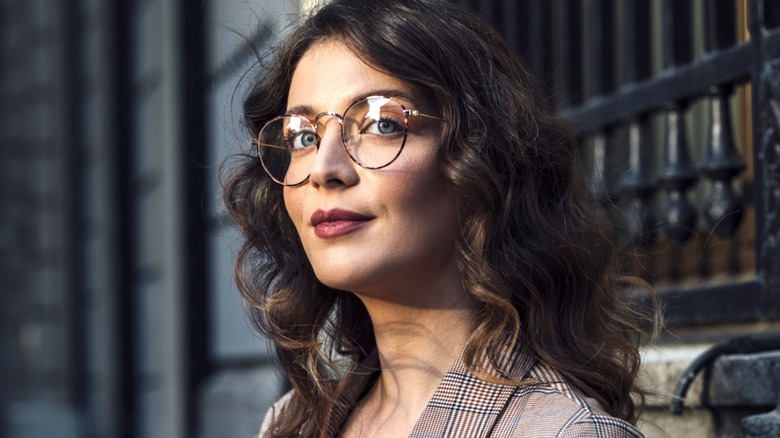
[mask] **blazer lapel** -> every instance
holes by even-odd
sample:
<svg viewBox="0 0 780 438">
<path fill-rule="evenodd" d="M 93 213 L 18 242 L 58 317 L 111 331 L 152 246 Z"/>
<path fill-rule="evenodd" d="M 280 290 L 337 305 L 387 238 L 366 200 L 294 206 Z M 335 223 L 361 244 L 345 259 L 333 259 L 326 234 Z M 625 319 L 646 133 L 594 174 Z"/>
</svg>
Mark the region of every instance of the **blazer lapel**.
<svg viewBox="0 0 780 438">
<path fill-rule="evenodd" d="M 501 416 L 518 386 L 489 383 L 479 379 L 468 370 L 461 354 L 446 374 L 411 433 L 409 438 L 454 437 L 484 437 L 488 436 Z M 530 356 L 523 354 L 519 346 L 512 351 L 508 351 L 499 361 L 504 376 L 513 381 L 523 381 L 535 362 Z"/>
</svg>

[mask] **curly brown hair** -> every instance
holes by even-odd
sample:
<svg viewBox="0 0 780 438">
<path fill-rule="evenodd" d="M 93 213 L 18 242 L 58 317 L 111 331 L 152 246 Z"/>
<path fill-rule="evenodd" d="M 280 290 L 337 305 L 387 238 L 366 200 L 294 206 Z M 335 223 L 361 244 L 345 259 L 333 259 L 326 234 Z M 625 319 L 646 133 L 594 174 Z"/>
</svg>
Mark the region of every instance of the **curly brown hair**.
<svg viewBox="0 0 780 438">
<path fill-rule="evenodd" d="M 623 292 L 627 286 L 617 272 L 612 228 L 577 172 L 576 143 L 567 127 L 547 108 L 527 68 L 493 29 L 469 12 L 443 0 L 333 0 L 317 10 L 287 36 L 272 58 L 267 59 L 244 103 L 245 124 L 253 138 L 267 121 L 284 112 L 292 76 L 299 60 L 314 43 L 334 39 L 346 45 L 366 63 L 413 86 L 443 117 L 438 167 L 457 199 L 459 227 L 456 255 L 465 287 L 476 303 L 478 326 L 464 353 L 465 362 L 480 376 L 479 357 L 483 352 L 496 359 L 507 336 L 534 357 L 555 369 L 584 394 L 598 401 L 609 414 L 635 423 L 638 391 L 635 380 L 639 365 L 639 314 Z M 335 353 L 356 365 L 376 347 L 372 327 L 365 307 L 353 294 L 326 286 L 316 279 L 283 203 L 282 188 L 265 174 L 254 154 L 246 154 L 231 168 L 224 185 L 224 203 L 246 239 L 235 261 L 236 281 L 258 330 L 275 343 L 282 364 L 295 391 L 286 409 L 274 420 L 275 435 L 319 436 L 324 432 L 328 414 L 338 399 L 341 368 L 331 361 Z"/>
</svg>

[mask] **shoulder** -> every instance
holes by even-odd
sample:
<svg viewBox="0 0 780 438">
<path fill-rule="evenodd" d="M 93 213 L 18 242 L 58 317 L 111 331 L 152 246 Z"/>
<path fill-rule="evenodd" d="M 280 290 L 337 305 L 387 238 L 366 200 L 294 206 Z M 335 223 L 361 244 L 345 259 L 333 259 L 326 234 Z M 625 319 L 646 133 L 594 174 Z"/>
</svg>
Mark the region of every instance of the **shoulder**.
<svg viewBox="0 0 780 438">
<path fill-rule="evenodd" d="M 642 433 L 632 425 L 623 420 L 606 415 L 593 414 L 571 423 L 566 426 L 558 433 L 557 437 L 563 438 L 586 437 L 623 438 L 639 438 L 644 437 Z"/>
<path fill-rule="evenodd" d="M 517 388 L 501 419 L 496 425 L 496 436 L 517 437 L 559 437 L 564 438 L 582 437 L 627 438 L 642 437 L 641 433 L 630 423 L 607 414 L 595 400 L 585 397 L 565 382 L 563 378 L 551 369 L 538 363 L 531 371 L 529 376 L 532 383 Z"/>
<path fill-rule="evenodd" d="M 263 420 L 258 437 L 259 438 L 265 437 L 268 433 L 271 424 L 274 419 L 280 412 L 284 410 L 287 405 L 292 397 L 293 391 L 291 390 L 283 396 L 268 409 Z"/>
</svg>

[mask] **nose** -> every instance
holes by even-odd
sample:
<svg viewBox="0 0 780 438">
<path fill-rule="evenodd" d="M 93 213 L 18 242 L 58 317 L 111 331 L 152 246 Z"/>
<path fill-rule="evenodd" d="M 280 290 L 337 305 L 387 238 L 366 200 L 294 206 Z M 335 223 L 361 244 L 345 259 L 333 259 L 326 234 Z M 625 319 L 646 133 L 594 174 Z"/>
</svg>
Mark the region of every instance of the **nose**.
<svg viewBox="0 0 780 438">
<path fill-rule="evenodd" d="M 359 180 L 356 165 L 348 155 L 342 141 L 342 133 L 340 119 L 336 114 L 324 120 L 320 119 L 320 125 L 319 129 L 321 134 L 319 145 L 313 166 L 310 172 L 310 181 L 314 186 L 331 188 L 354 185 Z"/>
</svg>

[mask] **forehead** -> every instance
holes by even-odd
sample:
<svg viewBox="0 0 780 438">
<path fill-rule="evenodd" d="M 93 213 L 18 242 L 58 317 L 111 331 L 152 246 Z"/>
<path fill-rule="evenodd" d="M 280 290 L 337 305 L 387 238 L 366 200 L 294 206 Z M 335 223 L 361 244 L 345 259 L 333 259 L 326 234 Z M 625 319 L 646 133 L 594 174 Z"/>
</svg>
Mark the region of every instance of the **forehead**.
<svg viewBox="0 0 780 438">
<path fill-rule="evenodd" d="M 314 45 L 307 50 L 299 62 L 293 75 L 288 95 L 288 111 L 292 108 L 305 109 L 314 113 L 325 111 L 341 111 L 354 101 L 372 95 L 392 95 L 408 103 L 413 97 L 412 87 L 405 82 L 391 75 L 380 71 L 366 63 L 356 55 L 345 45 L 336 41 L 323 41 Z"/>
</svg>

